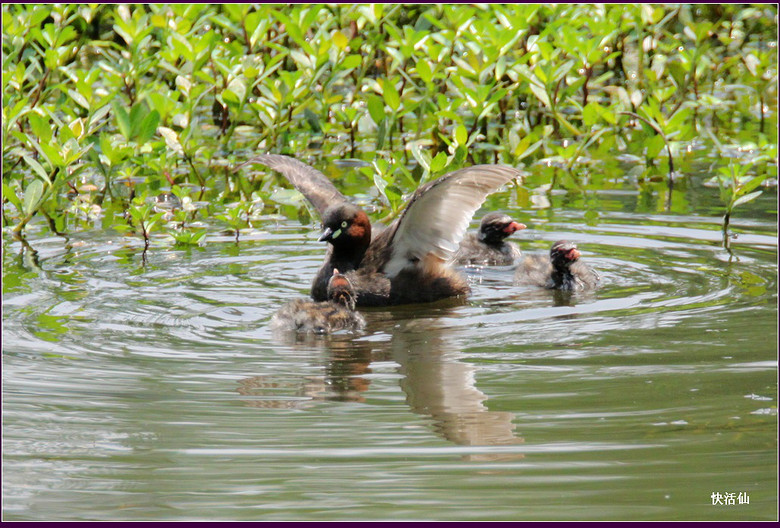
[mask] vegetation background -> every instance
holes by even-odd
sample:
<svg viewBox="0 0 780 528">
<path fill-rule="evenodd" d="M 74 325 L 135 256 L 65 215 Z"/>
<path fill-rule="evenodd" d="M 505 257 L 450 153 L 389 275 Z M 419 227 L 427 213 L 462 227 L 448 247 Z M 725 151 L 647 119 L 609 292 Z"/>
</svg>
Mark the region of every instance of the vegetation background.
<svg viewBox="0 0 780 528">
<path fill-rule="evenodd" d="M 23 240 L 32 220 L 38 228 L 60 234 L 86 229 L 117 229 L 148 238 L 154 230 L 164 231 L 173 244 L 202 244 L 207 230 L 228 227 L 236 232 L 271 211 L 305 219 L 310 213 L 300 195 L 273 173 L 239 165 L 258 151 L 292 154 L 326 171 L 338 159 L 357 160 L 336 166 L 338 177 L 381 216 L 397 214 L 405 195 L 429 178 L 474 162 L 504 163 L 527 169 L 526 181 L 516 189 L 518 204 L 530 206 L 533 193 L 562 189 L 577 196 L 608 188 L 630 188 L 658 198 L 659 207 L 674 210 L 674 189 L 685 188 L 694 169 L 709 174 L 707 185 L 719 187 L 724 215 L 724 244 L 732 209 L 757 197 L 766 186 L 777 186 L 777 9 L 775 4 L 741 5 L 428 5 L 379 4 L 251 5 L 3 4 L 3 232 Z M 585 220 L 598 221 L 596 209 Z"/>
</svg>

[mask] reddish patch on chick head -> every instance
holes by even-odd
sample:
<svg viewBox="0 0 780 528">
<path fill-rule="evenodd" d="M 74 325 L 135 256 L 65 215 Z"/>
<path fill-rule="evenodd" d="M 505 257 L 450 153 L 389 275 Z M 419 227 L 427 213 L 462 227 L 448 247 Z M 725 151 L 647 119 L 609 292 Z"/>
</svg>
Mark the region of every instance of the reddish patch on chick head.
<svg viewBox="0 0 780 528">
<path fill-rule="evenodd" d="M 567 260 L 571 261 L 575 261 L 580 258 L 581 254 L 577 248 L 576 247 L 567 251 L 566 256 Z"/>
<path fill-rule="evenodd" d="M 354 309 L 355 301 L 355 294 L 351 283 L 345 276 L 339 273 L 338 269 L 333 269 L 333 274 L 328 283 L 327 290 L 328 298 L 329 300 L 343 305 L 351 309 Z"/>
<path fill-rule="evenodd" d="M 338 269 L 334 268 L 333 272 L 332 277 L 329 282 L 331 287 L 334 289 L 351 289 L 351 284 L 345 276 L 340 273 Z"/>
<path fill-rule="evenodd" d="M 521 223 L 514 221 L 511 222 L 502 230 L 506 233 L 510 235 L 517 231 L 521 230 L 526 228 L 527 226 Z"/>
</svg>

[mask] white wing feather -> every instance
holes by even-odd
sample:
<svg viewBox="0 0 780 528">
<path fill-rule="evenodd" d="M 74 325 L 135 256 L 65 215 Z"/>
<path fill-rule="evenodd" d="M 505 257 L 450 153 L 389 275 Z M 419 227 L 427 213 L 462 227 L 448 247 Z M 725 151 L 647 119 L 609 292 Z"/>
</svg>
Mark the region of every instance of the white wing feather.
<svg viewBox="0 0 780 528">
<path fill-rule="evenodd" d="M 393 254 L 383 270 L 387 276 L 393 277 L 406 267 L 415 265 L 432 255 L 443 262 L 451 262 L 475 212 L 482 204 L 487 196 L 503 185 L 520 176 L 521 172 L 511 167 L 492 165 L 478 165 L 455 171 L 433 182 L 414 198 L 402 215 L 392 240 Z"/>
</svg>

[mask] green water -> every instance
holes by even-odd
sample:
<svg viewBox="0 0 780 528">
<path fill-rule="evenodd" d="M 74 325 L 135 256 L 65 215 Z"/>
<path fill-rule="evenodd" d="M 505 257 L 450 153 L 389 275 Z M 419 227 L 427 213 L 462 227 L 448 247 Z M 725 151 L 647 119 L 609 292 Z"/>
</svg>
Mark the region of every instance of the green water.
<svg viewBox="0 0 780 528">
<path fill-rule="evenodd" d="M 324 252 L 315 226 L 273 218 L 242 232 L 239 246 L 215 228 L 202 249 L 179 249 L 156 239 L 143 266 L 140 240 L 91 229 L 62 239 L 35 227 L 29 241 L 35 252 L 3 237 L 3 510 L 4 520 L 575 520 L 777 519 L 777 190 L 771 189 L 735 215 L 731 256 L 722 248 L 717 190 L 701 187 L 689 191 L 686 212 L 649 207 L 635 191 L 592 193 L 586 205 L 554 193 L 550 210 L 518 208 L 510 190 L 493 196 L 481 213 L 500 208 L 530 227 L 515 236 L 525 252 L 545 251 L 555 239 L 577 240 L 585 260 L 602 273 L 601 290 L 567 299 L 513 283 L 511 269 L 465 269 L 474 293 L 466 302 L 364 310 L 368 325 L 364 334 L 295 340 L 270 334 L 267 321 L 282 302 L 305 295 Z M 712 505 L 715 493 L 746 493 L 750 504 Z M 599 220 L 588 223 L 584 216 L 596 207 Z"/>
</svg>

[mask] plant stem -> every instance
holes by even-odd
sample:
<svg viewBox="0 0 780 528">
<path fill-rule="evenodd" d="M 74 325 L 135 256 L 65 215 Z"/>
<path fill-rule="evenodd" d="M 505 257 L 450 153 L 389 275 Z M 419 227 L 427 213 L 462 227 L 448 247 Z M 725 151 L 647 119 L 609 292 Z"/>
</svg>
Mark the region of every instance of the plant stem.
<svg viewBox="0 0 780 528">
<path fill-rule="evenodd" d="M 730 223 L 731 210 L 727 210 L 724 216 L 723 226 L 722 230 L 723 236 L 723 247 L 728 251 L 730 255 L 733 255 L 730 246 L 730 238 L 728 230 Z"/>
<path fill-rule="evenodd" d="M 32 100 L 30 104 L 31 108 L 36 106 L 42 94 L 45 85 L 51 71 L 48 67 L 42 77 L 37 88 L 35 95 Z"/>
</svg>

